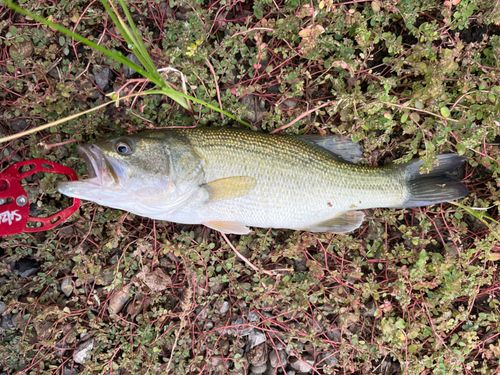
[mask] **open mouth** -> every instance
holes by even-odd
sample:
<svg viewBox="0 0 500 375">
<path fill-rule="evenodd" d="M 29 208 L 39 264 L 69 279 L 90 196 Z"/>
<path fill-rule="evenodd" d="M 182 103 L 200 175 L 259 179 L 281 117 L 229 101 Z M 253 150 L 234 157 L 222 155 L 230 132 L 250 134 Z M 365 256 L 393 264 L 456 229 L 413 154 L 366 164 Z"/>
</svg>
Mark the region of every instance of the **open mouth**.
<svg viewBox="0 0 500 375">
<path fill-rule="evenodd" d="M 85 162 L 88 170 L 88 178 L 77 181 L 62 181 L 57 184 L 57 187 L 60 192 L 68 196 L 85 199 L 89 199 L 97 194 L 103 198 L 110 194 L 113 196 L 119 191 L 123 189 L 120 181 L 119 174 L 123 175 L 123 170 L 117 161 L 109 157 L 94 145 L 85 144 L 77 146 L 77 152 Z"/>
<path fill-rule="evenodd" d="M 117 173 L 117 169 L 121 169 L 116 165 L 115 167 L 106 155 L 93 145 L 77 145 L 77 151 L 85 162 L 89 173 L 89 178 L 85 181 L 93 183 L 100 186 L 106 186 L 119 185 L 119 178 Z"/>
<path fill-rule="evenodd" d="M 101 170 L 97 163 L 100 158 L 97 150 L 92 153 L 92 149 L 95 148 L 90 145 L 77 145 L 77 152 L 82 158 L 86 164 L 89 174 L 89 180 L 95 180 L 98 176 L 96 171 Z"/>
</svg>

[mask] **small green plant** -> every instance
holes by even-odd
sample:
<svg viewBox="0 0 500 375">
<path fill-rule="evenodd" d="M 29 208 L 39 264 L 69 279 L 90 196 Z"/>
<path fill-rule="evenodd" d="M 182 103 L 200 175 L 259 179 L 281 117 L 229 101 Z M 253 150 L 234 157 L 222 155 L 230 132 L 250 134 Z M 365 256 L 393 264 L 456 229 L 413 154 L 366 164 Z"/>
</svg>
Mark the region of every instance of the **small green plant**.
<svg viewBox="0 0 500 375">
<path fill-rule="evenodd" d="M 296 358 L 313 365 L 313 374 L 490 374 L 498 370 L 500 353 L 498 319 L 500 312 L 499 254 L 500 84 L 499 4 L 479 1 L 436 0 L 341 2 L 314 0 L 310 2 L 257 0 L 242 2 L 188 0 L 127 2 L 128 16 L 118 1 L 108 2 L 108 10 L 100 2 L 23 0 L 17 4 L 52 23 L 0 8 L 0 101 L 2 109 L 1 136 L 12 134 L 14 138 L 0 144 L 1 168 L 23 159 L 44 158 L 73 167 L 80 176 L 88 174 L 75 149 L 77 143 L 162 126 L 235 125 L 231 119 L 201 104 L 194 115 L 174 99 L 189 101 L 179 79 L 165 78 L 164 66 L 179 70 L 195 96 L 240 118 L 257 113 L 253 125 L 267 132 L 344 134 L 361 143 L 366 165 L 377 166 L 423 158 L 429 168 L 437 154 L 455 152 L 468 158 L 460 174 L 471 192 L 459 205 L 450 203 L 415 209 L 370 209 L 361 229 L 347 235 L 259 229 L 246 236 L 222 236 L 206 228 L 155 221 L 84 202 L 72 219 L 51 231 L 5 237 L 0 242 L 0 303 L 1 307 L 0 372 L 36 374 L 105 373 L 168 374 L 248 373 L 265 346 L 268 366 L 278 358 L 289 363 L 271 369 L 278 374 L 298 370 L 291 367 Z M 49 215 L 67 202 L 52 189 L 52 177 L 34 176 L 25 183 L 32 215 Z M 131 66 L 125 54 L 136 52 L 142 71 L 150 76 L 127 80 L 122 65 Z M 127 61 L 120 61 L 57 30 L 60 25 Z M 107 89 L 98 90 L 92 68 L 105 67 L 113 72 Z M 152 290 L 145 281 L 146 274 L 172 280 L 163 291 Z M 74 362 L 78 346 L 93 338 L 93 346 L 84 364 Z M 250 330 L 266 338 L 264 346 L 248 351 Z M 70 120 L 41 131 L 36 126 L 63 118 Z M 37 265 L 30 276 L 21 276 L 23 263 Z M 24 138 L 18 134 L 29 126 L 33 133 Z M 119 89 L 135 90 L 118 99 Z M 108 11 L 126 28 L 122 33 Z M 164 88 L 174 96 L 166 101 Z"/>
<path fill-rule="evenodd" d="M 77 40 L 106 55 L 118 62 L 126 65 L 133 69 L 150 81 L 156 84 L 162 90 L 150 90 L 139 93 L 135 96 L 163 94 L 172 99 L 188 111 L 193 112 L 193 108 L 190 101 L 193 101 L 225 115 L 233 119 L 237 118 L 222 109 L 187 94 L 185 85 L 183 84 L 184 93 L 177 91 L 172 84 L 165 80 L 154 63 L 145 47 L 141 37 L 138 32 L 130 13 L 124 0 L 118 0 L 126 17 L 127 22 L 121 17 L 118 11 L 110 0 L 102 0 L 102 3 L 117 28 L 137 58 L 145 68 L 144 69 L 128 59 L 118 52 L 109 50 L 83 37 L 60 25 L 24 9 L 11 1 L 6 0 L 4 4 L 14 10 L 37 21 L 41 22 L 68 36 Z M 21 134 L 18 134 L 14 137 L 19 137 L 66 122 L 97 109 L 112 103 L 108 103 L 90 110 L 82 112 Z M 191 57 L 196 51 L 196 46 L 202 42 L 197 42 L 188 53 Z M 5 142 L 14 138 L 12 137 L 0 138 L 0 142 Z M 246 121 L 238 120 L 243 124 L 250 126 Z M 114 98 L 114 102 L 118 102 L 120 98 Z M 10 33 L 12 37 L 12 32 L 16 29 L 12 29 Z"/>
</svg>

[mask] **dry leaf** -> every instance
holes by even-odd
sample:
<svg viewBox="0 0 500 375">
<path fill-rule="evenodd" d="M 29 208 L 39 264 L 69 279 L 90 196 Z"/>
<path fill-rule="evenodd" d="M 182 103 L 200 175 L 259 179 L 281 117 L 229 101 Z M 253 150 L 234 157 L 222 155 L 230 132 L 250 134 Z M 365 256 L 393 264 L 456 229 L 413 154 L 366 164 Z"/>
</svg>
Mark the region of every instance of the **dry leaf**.
<svg viewBox="0 0 500 375">
<path fill-rule="evenodd" d="M 146 267 L 144 270 L 136 275 L 137 279 L 142 281 L 145 284 L 154 292 L 161 292 L 169 287 L 172 283 L 171 278 L 163 272 L 160 268 L 156 268 L 153 272 L 149 272 L 149 271 Z"/>
<path fill-rule="evenodd" d="M 496 261 L 500 260 L 500 253 L 490 253 L 489 256 L 489 260 L 492 261 Z"/>
<path fill-rule="evenodd" d="M 323 26 L 319 25 L 315 25 L 314 27 L 310 26 L 304 29 L 299 32 L 299 36 L 303 38 L 314 37 L 316 37 L 322 34 L 325 30 Z"/>
</svg>

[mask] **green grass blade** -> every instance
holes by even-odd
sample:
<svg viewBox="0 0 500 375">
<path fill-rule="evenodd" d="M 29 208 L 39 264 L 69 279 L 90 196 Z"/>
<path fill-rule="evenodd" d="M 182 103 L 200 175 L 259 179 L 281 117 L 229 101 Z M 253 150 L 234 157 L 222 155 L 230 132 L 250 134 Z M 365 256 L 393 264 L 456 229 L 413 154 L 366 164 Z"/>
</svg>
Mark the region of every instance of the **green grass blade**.
<svg viewBox="0 0 500 375">
<path fill-rule="evenodd" d="M 142 56 L 144 60 L 143 64 L 146 68 L 148 66 L 156 71 L 155 65 L 146 49 L 133 20 L 125 2 L 123 0 L 119 0 L 122 8 L 129 24 L 131 29 L 131 33 L 135 36 L 136 47 L 138 51 Z"/>
<path fill-rule="evenodd" d="M 10 8 L 21 14 L 25 15 L 54 29 L 87 45 L 92 48 L 101 52 L 107 56 L 112 58 L 117 61 L 128 66 L 161 87 L 156 77 L 152 76 L 147 72 L 120 54 L 107 49 L 77 34 L 66 28 L 24 9 L 9 1 L 5 1 L 4 4 Z"/>
<path fill-rule="evenodd" d="M 490 229 L 490 232 L 496 237 L 499 242 L 500 240 L 500 234 L 499 234 L 491 227 L 491 223 L 486 220 L 487 219 L 499 225 L 500 225 L 500 222 L 497 221 L 482 212 L 477 212 L 474 208 L 465 206 L 457 202 L 448 202 L 450 203 L 465 210 L 468 214 L 474 217 L 480 221 Z"/>
<path fill-rule="evenodd" d="M 21 14 L 29 17 L 36 21 L 44 24 L 78 41 L 131 68 L 161 88 L 161 93 L 166 95 L 187 110 L 191 111 L 191 106 L 183 99 L 187 99 L 207 107 L 247 126 L 251 125 L 243 120 L 238 120 L 235 116 L 213 105 L 183 93 L 177 91 L 170 86 L 170 83 L 164 80 L 155 68 L 155 73 L 151 74 L 122 55 L 107 49 L 93 42 L 88 39 L 77 34 L 68 29 L 20 7 L 9 0 L 4 0 L 3 4 Z M 110 16 L 119 28 L 122 26 L 107 3 L 108 7 L 106 9 L 110 12 Z M 126 35 L 125 29 L 122 35 Z"/>
<path fill-rule="evenodd" d="M 133 47 L 133 52 L 149 73 L 154 76 L 163 81 L 161 77 L 158 73 L 155 66 L 145 48 L 143 48 L 142 41 L 136 32 L 135 35 L 133 30 L 130 30 L 122 18 L 121 18 L 113 4 L 106 0 L 101 0 L 102 3 L 112 20 L 127 43 L 129 45 Z M 144 51 L 147 57 L 144 57 Z"/>
<path fill-rule="evenodd" d="M 121 2 L 121 4 L 127 17 L 128 21 L 132 28 L 131 30 L 121 17 L 111 1 L 107 0 L 102 0 L 103 5 L 118 29 L 120 33 L 128 44 L 133 47 L 133 52 L 134 54 L 150 74 L 162 83 L 159 87 L 164 88 L 169 87 L 176 92 L 171 86 L 169 82 L 165 81 L 161 75 L 159 74 L 155 65 L 145 47 L 141 39 L 125 4 Z M 168 91 L 168 96 L 190 112 L 194 111 L 190 102 L 184 98 L 175 95 Z"/>
</svg>

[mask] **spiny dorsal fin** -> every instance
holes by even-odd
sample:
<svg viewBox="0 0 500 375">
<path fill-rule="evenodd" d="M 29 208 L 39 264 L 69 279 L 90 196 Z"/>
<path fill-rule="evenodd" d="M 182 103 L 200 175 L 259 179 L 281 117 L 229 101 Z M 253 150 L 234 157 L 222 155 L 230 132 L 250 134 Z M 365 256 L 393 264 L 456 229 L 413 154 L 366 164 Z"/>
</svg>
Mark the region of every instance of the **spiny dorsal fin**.
<svg viewBox="0 0 500 375">
<path fill-rule="evenodd" d="M 203 185 L 201 186 L 206 189 L 209 194 L 209 199 L 204 203 L 209 203 L 222 200 L 234 198 L 246 195 L 255 187 L 257 181 L 254 177 L 240 176 L 230 177 L 216 180 Z"/>
<path fill-rule="evenodd" d="M 314 134 L 312 135 L 304 135 L 296 136 L 298 139 L 325 149 L 331 153 L 332 153 L 335 158 L 341 157 L 341 162 L 357 163 L 363 158 L 363 153 L 359 144 L 352 141 L 350 138 L 338 135 L 333 135 L 331 134 L 323 136 L 319 134 Z"/>
<path fill-rule="evenodd" d="M 234 221 L 207 221 L 202 223 L 204 225 L 208 227 L 223 233 L 228 234 L 237 234 L 244 235 L 249 233 L 250 229 L 240 222 Z"/>
<path fill-rule="evenodd" d="M 347 233 L 352 231 L 360 227 L 363 221 L 364 213 L 360 211 L 348 211 L 338 215 L 333 218 L 313 225 L 306 230 L 313 232 L 326 232 L 343 233 Z"/>
</svg>

